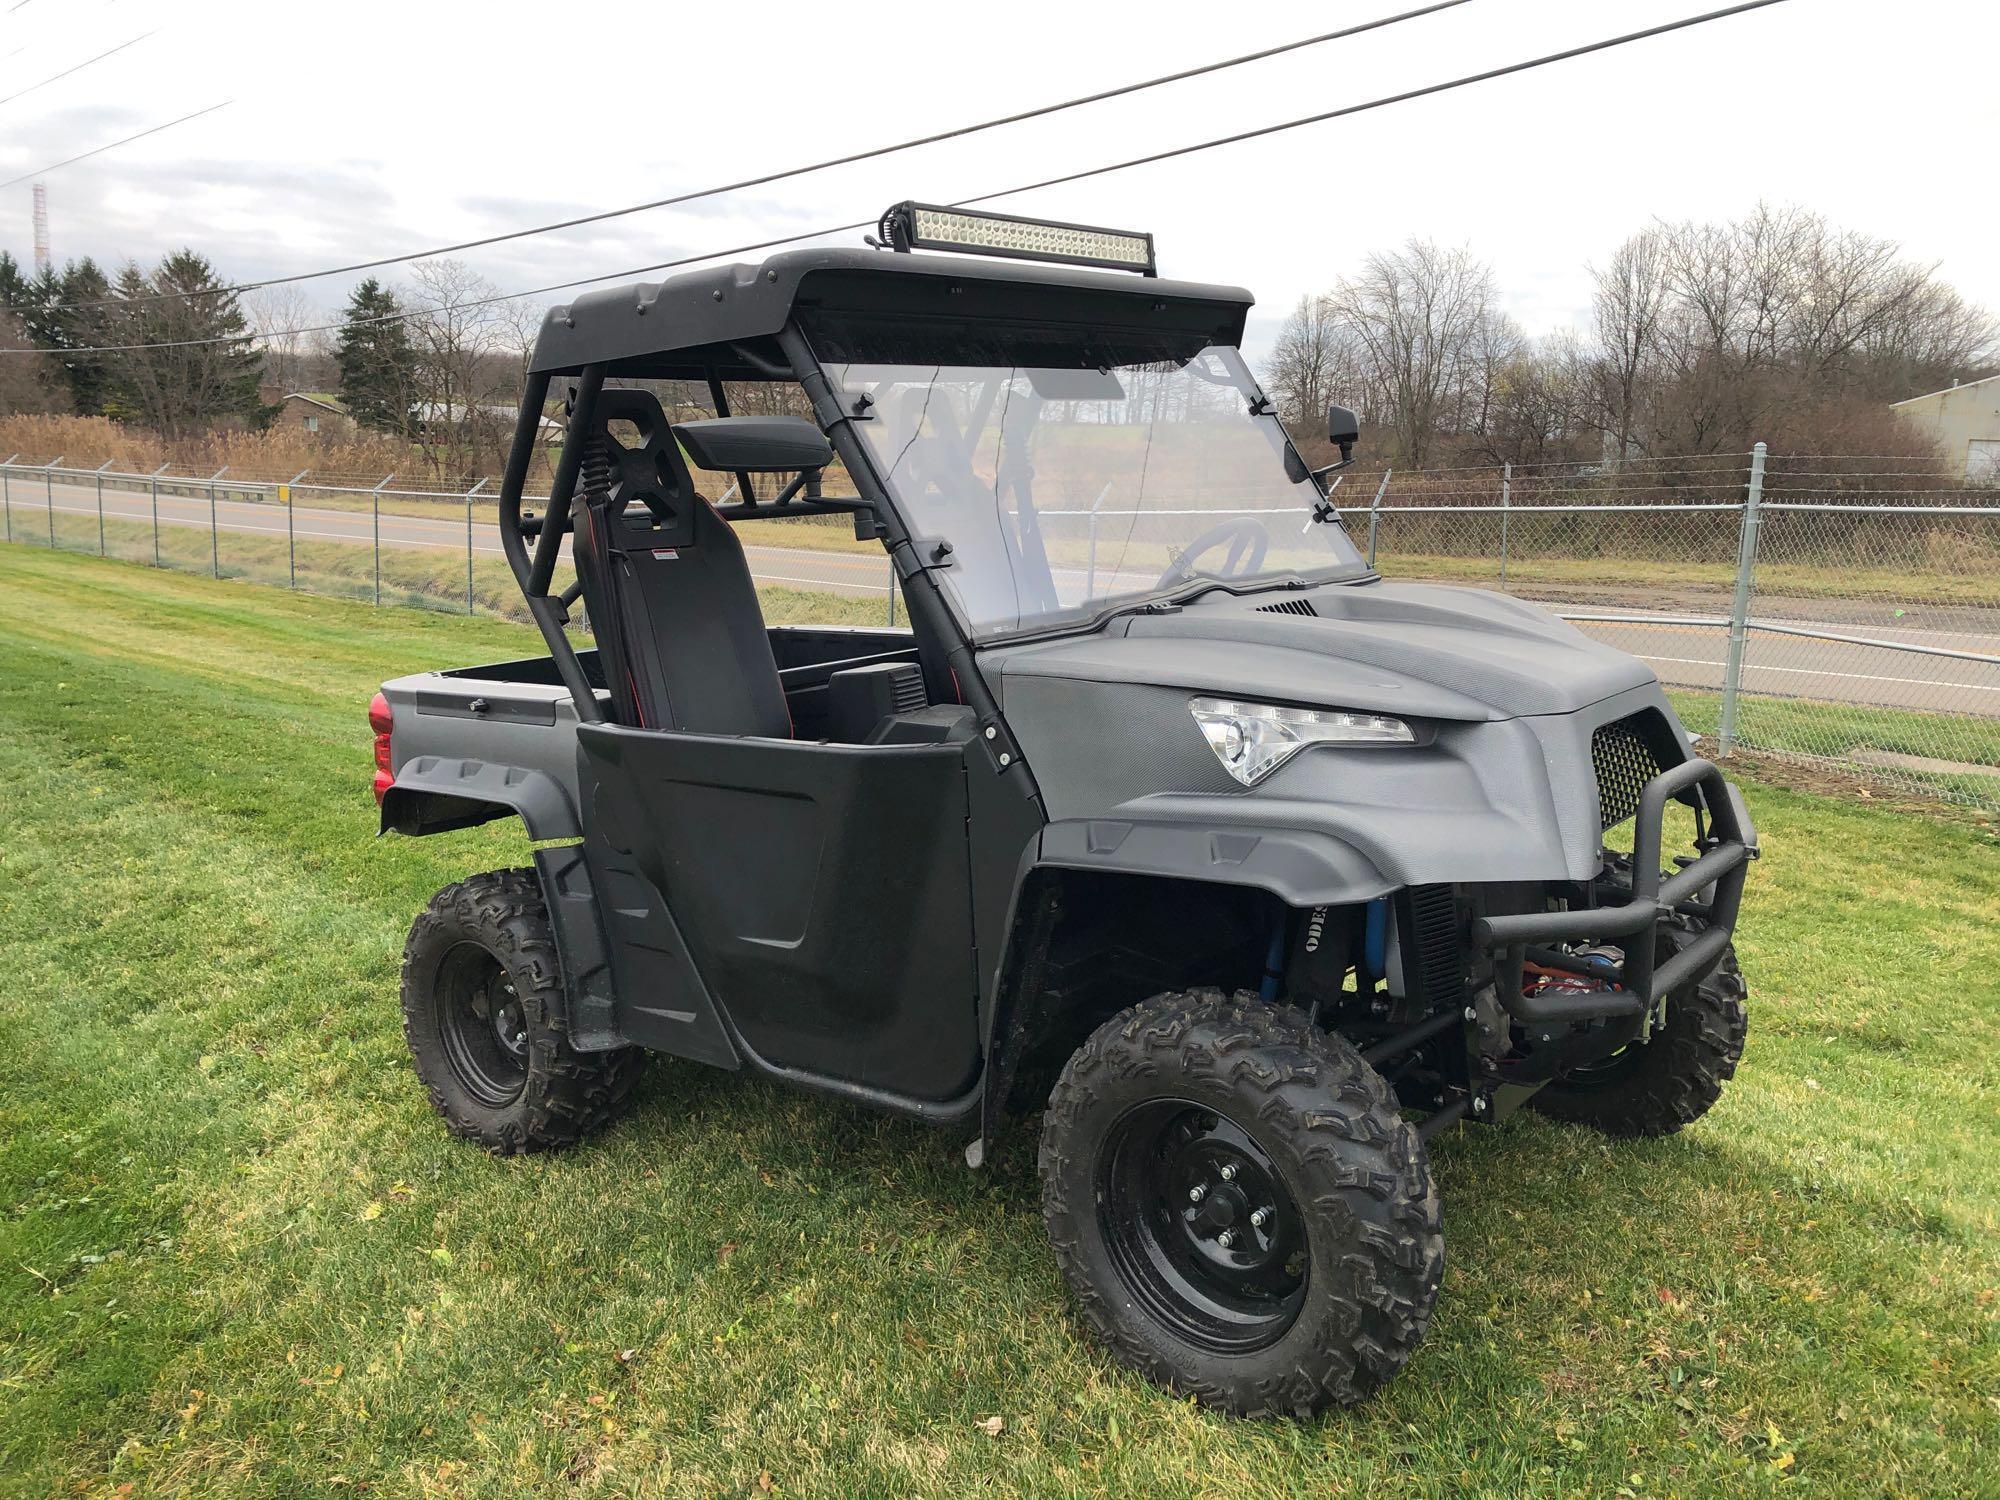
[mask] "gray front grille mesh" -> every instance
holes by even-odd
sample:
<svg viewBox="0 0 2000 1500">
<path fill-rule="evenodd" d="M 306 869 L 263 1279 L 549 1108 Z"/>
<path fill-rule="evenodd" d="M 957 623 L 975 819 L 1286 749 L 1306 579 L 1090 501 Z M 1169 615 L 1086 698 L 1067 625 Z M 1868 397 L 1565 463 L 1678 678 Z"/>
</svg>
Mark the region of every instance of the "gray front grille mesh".
<svg viewBox="0 0 2000 1500">
<path fill-rule="evenodd" d="M 1607 831 L 1635 815 L 1643 788 L 1661 770 L 1646 738 L 1629 718 L 1602 725 L 1592 733 L 1592 756 L 1599 798 L 1601 827 Z"/>
</svg>

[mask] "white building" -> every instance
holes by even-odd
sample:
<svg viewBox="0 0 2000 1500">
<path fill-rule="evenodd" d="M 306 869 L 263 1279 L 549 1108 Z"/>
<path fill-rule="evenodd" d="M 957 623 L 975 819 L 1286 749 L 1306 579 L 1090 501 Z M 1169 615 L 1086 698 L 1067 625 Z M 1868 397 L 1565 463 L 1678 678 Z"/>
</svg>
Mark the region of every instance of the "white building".
<svg viewBox="0 0 2000 1500">
<path fill-rule="evenodd" d="M 1962 463 L 1964 476 L 1969 483 L 2000 484 L 2000 374 L 1893 404 L 1892 409 L 1935 437 L 1955 463 Z"/>
</svg>

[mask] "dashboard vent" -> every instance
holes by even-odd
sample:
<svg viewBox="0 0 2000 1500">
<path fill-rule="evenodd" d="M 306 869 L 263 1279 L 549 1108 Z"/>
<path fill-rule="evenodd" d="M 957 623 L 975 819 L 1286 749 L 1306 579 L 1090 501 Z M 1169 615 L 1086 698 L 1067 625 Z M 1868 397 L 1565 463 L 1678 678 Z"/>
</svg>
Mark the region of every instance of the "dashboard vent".
<svg viewBox="0 0 2000 1500">
<path fill-rule="evenodd" d="M 1309 599 L 1294 598 L 1255 607 L 1258 612 L 1268 612 L 1313 617 L 1317 617 L 1317 612 Z"/>
</svg>

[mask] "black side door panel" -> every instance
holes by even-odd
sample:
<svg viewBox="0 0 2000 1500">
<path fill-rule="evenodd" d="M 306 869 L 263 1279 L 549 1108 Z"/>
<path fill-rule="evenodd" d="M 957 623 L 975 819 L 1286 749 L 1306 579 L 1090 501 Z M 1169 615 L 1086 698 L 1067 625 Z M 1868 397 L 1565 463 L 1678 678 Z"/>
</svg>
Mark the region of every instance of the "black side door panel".
<svg viewBox="0 0 2000 1500">
<path fill-rule="evenodd" d="M 625 865 L 659 893 L 696 972 L 679 983 L 705 989 L 758 1060 L 924 1099 L 953 1098 L 972 1083 L 979 1065 L 963 745 L 855 746 L 684 734 L 587 724 L 577 736 L 591 805 L 584 816 L 594 865 Z M 625 983 L 621 966 L 622 1029 L 639 1041 L 653 1028 L 642 1011 L 687 1010 L 687 1004 Z"/>
</svg>

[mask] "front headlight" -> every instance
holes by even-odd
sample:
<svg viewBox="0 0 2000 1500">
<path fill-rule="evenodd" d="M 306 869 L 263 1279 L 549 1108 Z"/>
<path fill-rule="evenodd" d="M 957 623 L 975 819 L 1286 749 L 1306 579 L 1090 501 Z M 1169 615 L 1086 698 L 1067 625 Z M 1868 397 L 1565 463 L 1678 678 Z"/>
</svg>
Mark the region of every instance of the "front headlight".
<svg viewBox="0 0 2000 1500">
<path fill-rule="evenodd" d="M 1415 743 L 1415 736 L 1409 725 L 1393 717 L 1336 710 L 1314 710 L 1200 697 L 1190 701 L 1190 711 L 1225 770 L 1245 786 L 1254 785 L 1305 746 L 1317 743 L 1375 744 L 1384 743 Z"/>
</svg>

